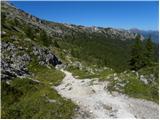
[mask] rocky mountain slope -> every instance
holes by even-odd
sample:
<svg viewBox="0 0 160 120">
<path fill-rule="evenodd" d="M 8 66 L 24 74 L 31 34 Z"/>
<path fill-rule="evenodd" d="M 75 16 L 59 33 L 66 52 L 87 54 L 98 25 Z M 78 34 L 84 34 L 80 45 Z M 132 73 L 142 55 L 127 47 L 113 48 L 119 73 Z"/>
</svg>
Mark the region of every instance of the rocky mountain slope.
<svg viewBox="0 0 160 120">
<path fill-rule="evenodd" d="M 16 8 L 12 5 L 6 2 L 2 2 L 2 5 L 4 9 L 2 9 L 2 15 L 5 10 L 7 10 L 7 16 L 12 18 L 13 20 L 14 18 L 19 19 L 25 21 L 27 23 L 29 23 L 38 28 L 44 29 L 45 30 L 49 33 L 48 34 L 55 36 L 62 36 L 60 37 L 70 34 L 75 34 L 76 32 L 80 32 L 84 33 L 84 32 L 88 33 L 92 33 L 96 32 L 97 33 L 101 33 L 106 37 L 117 38 L 122 40 L 133 39 L 138 35 L 136 34 L 126 30 L 120 30 L 112 28 L 93 27 L 78 26 L 70 24 L 64 24 L 51 22 L 44 20 L 42 20 L 25 12 L 22 10 Z M 144 39 L 142 35 L 141 37 L 142 41 Z"/>
<path fill-rule="evenodd" d="M 79 107 L 75 102 L 65 98 L 57 93 L 56 86 L 61 84 L 61 82 L 65 76 L 65 72 L 61 71 L 61 68 L 72 72 L 75 78 L 87 78 L 98 79 L 98 81 L 107 81 L 109 82 L 107 90 L 120 92 L 128 95 L 132 97 L 142 98 L 156 102 L 158 101 L 158 65 L 156 62 L 153 66 L 137 71 L 130 71 L 128 68 L 128 61 L 130 58 L 130 53 L 131 47 L 137 34 L 124 30 L 120 30 L 112 28 L 89 27 L 57 23 L 43 20 L 29 14 L 24 11 L 17 8 L 8 2 L 3 1 L 1 4 L 2 8 L 1 13 L 2 19 L 1 25 L 2 29 L 1 34 L 1 58 L 2 102 L 2 118 L 75 118 L 77 114 L 84 118 Z M 158 54 L 156 46 L 154 47 L 155 53 L 154 59 L 157 59 Z M 143 43 L 144 39 L 141 34 L 141 40 Z"/>
<path fill-rule="evenodd" d="M 2 43 L 2 69 L 3 67 L 2 74 L 2 79 L 6 79 L 10 76 L 22 75 L 27 74 L 27 69 L 25 64 L 31 60 L 31 54 L 38 57 L 40 64 L 51 64 L 55 65 L 59 63 L 61 63 L 54 54 L 49 51 L 48 48 L 41 48 L 36 46 L 34 42 L 31 38 L 22 38 L 21 35 L 24 35 L 25 29 L 23 26 L 24 24 L 28 25 L 32 30 L 33 28 L 32 32 L 36 31 L 40 31 L 42 30 L 46 31 L 48 35 L 52 37 L 53 39 L 60 40 L 67 37 L 71 37 L 72 38 L 78 34 L 91 34 L 90 38 L 95 36 L 91 35 L 97 33 L 95 34 L 101 35 L 107 38 L 115 39 L 126 40 L 134 39 L 137 35 L 127 31 L 124 31 L 111 28 L 88 27 L 63 24 L 51 22 L 43 20 L 42 20 L 23 11 L 14 7 L 14 6 L 7 2 L 2 2 L 2 38 L 3 36 Z M 28 49 L 33 53 L 26 54 L 28 53 L 26 53 L 22 56 L 16 55 L 16 53 L 20 51 L 23 52 L 23 53 L 28 51 Z M 24 44 L 29 44 L 31 45 L 18 46 L 18 42 L 22 42 L 21 38 L 22 39 L 23 39 Z M 9 35 L 10 39 L 10 43 L 6 40 Z M 6 53 L 11 53 L 6 58 Z M 14 65 L 10 65 L 7 61 L 7 60 L 13 64 Z M 15 44 L 11 43 L 13 42 L 17 42 Z M 17 60 L 15 56 L 19 58 Z M 28 47 L 28 46 L 32 48 L 26 48 Z M 142 39 L 144 38 L 141 35 Z M 16 34 L 13 33 L 15 32 Z M 20 36 L 17 35 L 19 34 Z M 11 75 L 6 75 L 9 74 Z"/>
<path fill-rule="evenodd" d="M 4 21 L 5 23 L 2 22 L 2 80 L 5 79 L 10 79 L 10 77 L 22 76 L 25 75 L 29 74 L 29 73 L 26 66 L 27 66 L 30 61 L 32 61 L 33 57 L 32 59 L 33 56 L 37 57 L 39 64 L 48 66 L 49 64 L 54 66 L 61 63 L 58 59 L 54 54 L 54 53 L 49 50 L 49 49 L 45 47 L 41 47 L 35 44 L 31 39 L 26 37 L 27 38 L 22 37 L 24 34 L 24 29 L 19 27 L 20 25 L 22 28 L 23 23 L 25 23 L 30 24 L 33 28 L 36 27 L 41 26 L 40 24 L 36 25 L 38 22 L 38 17 L 36 21 L 34 21 L 36 17 L 34 17 L 30 19 L 31 16 L 28 14 L 19 10 L 13 6 L 12 6 L 7 2 L 2 2 L 2 19 L 5 19 Z M 14 23 L 16 20 L 19 25 L 12 26 L 12 23 L 7 23 L 6 19 L 8 20 L 12 22 L 13 19 Z M 9 39 L 10 39 L 10 41 L 6 40 Z M 45 29 L 47 29 L 46 26 Z"/>
<path fill-rule="evenodd" d="M 155 31 L 151 30 L 146 31 L 144 30 L 135 29 L 131 29 L 128 31 L 135 33 L 141 34 L 145 37 L 143 38 L 148 38 L 150 36 L 152 38 L 153 42 L 158 43 L 159 43 L 159 31 L 153 30 Z"/>
</svg>

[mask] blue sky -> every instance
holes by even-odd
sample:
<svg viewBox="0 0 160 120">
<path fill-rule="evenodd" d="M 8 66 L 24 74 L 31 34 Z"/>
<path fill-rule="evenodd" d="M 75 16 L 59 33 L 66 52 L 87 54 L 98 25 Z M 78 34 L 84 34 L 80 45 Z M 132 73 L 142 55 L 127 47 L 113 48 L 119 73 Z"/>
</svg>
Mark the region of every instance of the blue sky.
<svg viewBox="0 0 160 120">
<path fill-rule="evenodd" d="M 77 2 L 72 1 L 68 2 L 62 1 L 57 2 L 55 1 L 41 1 L 37 2 L 33 1 L 24 2 L 20 1 L 12 1 L 13 4 L 17 7 L 33 15 L 43 19 L 52 21 L 65 23 L 82 25 L 89 26 L 111 27 L 118 28 L 130 29 L 131 28 L 136 28 L 144 30 L 158 30 L 158 1 L 145 1 L 137 2 L 139 1 L 129 2 L 125 1 L 125 2 L 112 1 L 112 2 L 107 1 L 95 2 L 85 2 L 81 1 Z"/>
</svg>

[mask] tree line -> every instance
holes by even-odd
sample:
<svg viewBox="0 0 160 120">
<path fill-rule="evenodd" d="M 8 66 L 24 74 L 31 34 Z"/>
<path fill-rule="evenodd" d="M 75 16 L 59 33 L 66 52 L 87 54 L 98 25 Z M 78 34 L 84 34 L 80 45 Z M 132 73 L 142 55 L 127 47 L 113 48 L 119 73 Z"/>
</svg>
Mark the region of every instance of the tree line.
<svg viewBox="0 0 160 120">
<path fill-rule="evenodd" d="M 155 47 L 150 36 L 147 40 L 141 41 L 140 39 L 140 35 L 138 35 L 135 39 L 132 48 L 127 47 L 133 42 L 131 41 L 126 41 L 124 42 L 120 40 L 116 40 L 108 38 L 107 40 L 101 36 L 92 35 L 94 37 L 90 38 L 89 35 L 80 34 L 73 36 L 76 37 L 74 40 L 70 39 L 71 37 L 70 35 L 68 39 L 66 38 L 65 37 L 63 41 L 58 41 L 58 42 L 49 36 L 47 35 L 46 31 L 42 30 L 37 31 L 28 25 L 26 26 L 25 27 L 25 32 L 28 37 L 33 40 L 35 39 L 42 44 L 47 47 L 51 45 L 52 45 L 58 48 L 60 47 L 68 49 L 71 48 L 71 53 L 73 56 L 85 61 L 93 64 L 97 64 L 101 66 L 109 66 L 118 71 L 122 71 L 129 68 L 130 70 L 134 70 L 136 71 L 146 66 L 151 66 L 155 61 L 155 50 L 154 52 Z M 39 33 L 39 35 L 35 37 L 35 33 Z M 58 44 L 62 42 L 64 43 L 62 44 Z M 130 50 L 131 48 L 131 53 L 129 52 Z M 122 53 L 124 54 L 122 56 L 121 52 Z M 128 61 L 130 62 L 128 64 L 127 60 Z"/>
</svg>

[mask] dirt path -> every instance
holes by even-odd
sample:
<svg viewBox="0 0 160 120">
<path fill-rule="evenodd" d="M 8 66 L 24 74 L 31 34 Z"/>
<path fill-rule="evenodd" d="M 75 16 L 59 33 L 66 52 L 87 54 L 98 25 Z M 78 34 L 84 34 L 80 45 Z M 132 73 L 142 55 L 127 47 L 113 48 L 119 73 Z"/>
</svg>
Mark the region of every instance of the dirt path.
<svg viewBox="0 0 160 120">
<path fill-rule="evenodd" d="M 62 70 L 60 70 L 66 74 L 66 75 L 62 82 L 59 86 L 55 87 L 54 87 L 58 92 L 60 94 L 64 97 L 68 99 L 70 99 L 76 104 L 80 107 L 79 108 L 76 118 L 158 118 L 159 112 L 158 104 L 148 101 L 139 99 L 129 98 L 127 96 L 118 94 L 114 94 L 114 95 L 107 92 L 107 82 L 98 82 L 98 80 L 90 79 L 77 79 L 73 77 L 71 73 L 67 71 Z"/>
</svg>

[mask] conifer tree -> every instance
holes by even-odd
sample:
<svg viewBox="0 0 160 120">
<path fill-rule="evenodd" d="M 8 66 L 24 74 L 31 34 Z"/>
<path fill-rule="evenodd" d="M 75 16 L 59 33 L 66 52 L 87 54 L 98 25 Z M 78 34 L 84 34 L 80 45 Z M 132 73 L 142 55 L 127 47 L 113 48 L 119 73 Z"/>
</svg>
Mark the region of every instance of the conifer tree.
<svg viewBox="0 0 160 120">
<path fill-rule="evenodd" d="M 142 43 L 140 39 L 140 35 L 139 35 L 135 38 L 135 42 L 133 46 L 132 47 L 131 54 L 131 58 L 129 62 L 129 63 L 131 70 L 137 70 L 141 68 L 145 65 L 143 52 L 143 48 Z"/>
<path fill-rule="evenodd" d="M 30 26 L 27 25 L 26 24 L 24 29 L 27 36 L 28 37 L 33 40 L 34 38 L 34 32 Z"/>
<path fill-rule="evenodd" d="M 145 64 L 147 65 L 151 65 L 151 64 L 153 61 L 153 55 L 154 57 L 153 53 L 154 55 L 153 44 L 151 40 L 151 37 L 150 37 L 146 40 L 145 47 L 144 55 L 145 59 Z"/>
<path fill-rule="evenodd" d="M 40 33 L 40 37 L 39 38 L 42 43 L 44 44 L 42 45 L 49 46 L 51 44 L 51 40 L 49 38 L 47 34 L 43 29 Z"/>
</svg>

